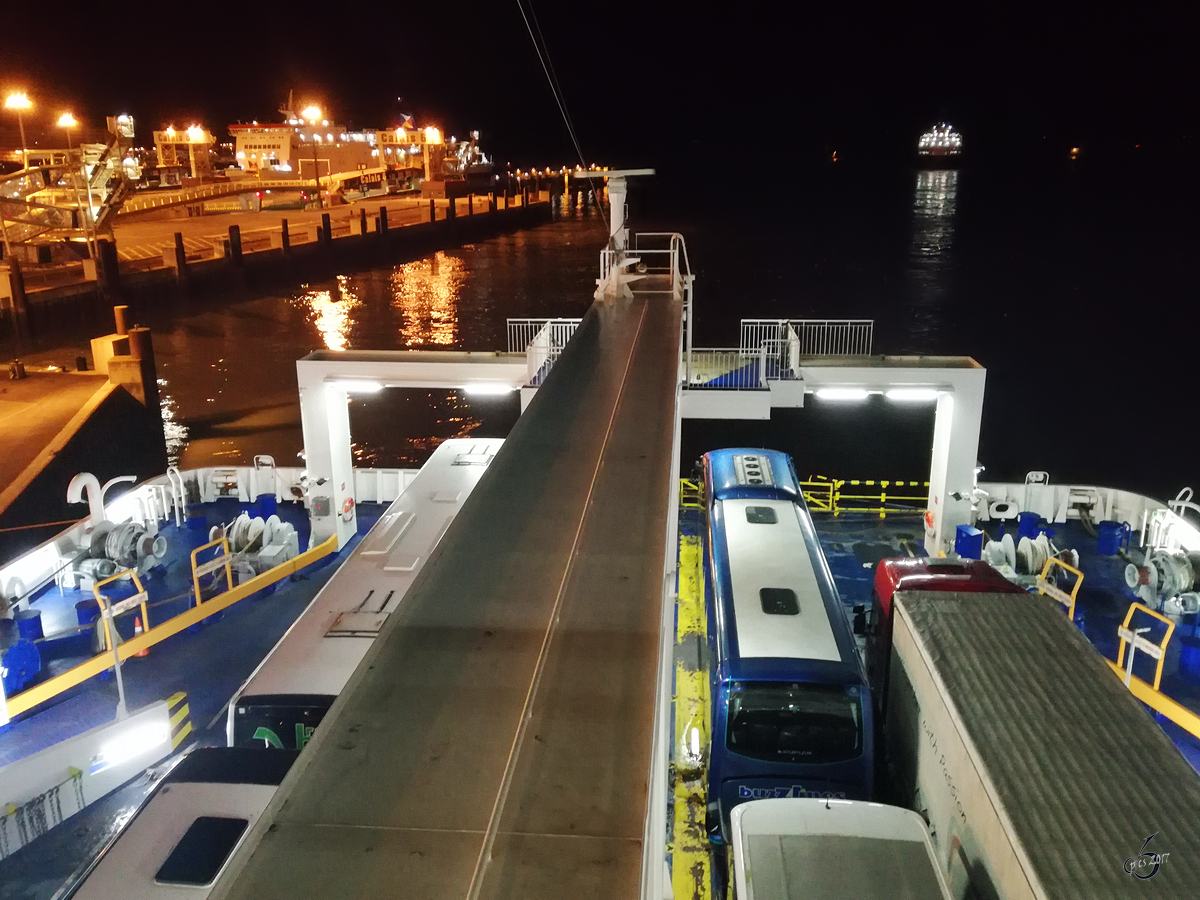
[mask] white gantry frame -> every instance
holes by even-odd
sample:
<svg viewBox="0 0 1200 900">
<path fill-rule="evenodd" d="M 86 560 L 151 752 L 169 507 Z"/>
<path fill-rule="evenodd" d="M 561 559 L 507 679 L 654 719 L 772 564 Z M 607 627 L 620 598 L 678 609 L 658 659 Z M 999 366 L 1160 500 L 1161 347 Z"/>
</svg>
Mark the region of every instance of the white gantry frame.
<svg viewBox="0 0 1200 900">
<path fill-rule="evenodd" d="M 336 533 L 340 550 L 357 532 L 348 401 L 351 393 L 374 393 L 386 387 L 461 389 L 468 393 L 499 394 L 517 391 L 527 382 L 526 353 L 431 351 L 317 351 L 296 362 L 308 484 L 312 544 L 320 543 Z"/>
</svg>

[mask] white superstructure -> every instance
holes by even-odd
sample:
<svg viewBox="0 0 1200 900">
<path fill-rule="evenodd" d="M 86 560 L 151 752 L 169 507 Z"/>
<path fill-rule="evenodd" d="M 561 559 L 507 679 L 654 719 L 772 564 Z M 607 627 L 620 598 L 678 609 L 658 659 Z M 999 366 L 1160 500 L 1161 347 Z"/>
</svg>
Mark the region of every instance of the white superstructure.
<svg viewBox="0 0 1200 900">
<path fill-rule="evenodd" d="M 498 439 L 450 439 L 441 444 L 414 480 L 392 504 L 346 560 L 338 574 L 318 594 L 229 703 L 227 734 L 230 745 L 238 744 L 238 721 L 253 716 L 254 697 L 273 706 L 292 704 L 287 697 L 324 697 L 317 719 L 347 681 L 392 611 L 398 608 L 414 581 L 504 441 Z"/>
</svg>

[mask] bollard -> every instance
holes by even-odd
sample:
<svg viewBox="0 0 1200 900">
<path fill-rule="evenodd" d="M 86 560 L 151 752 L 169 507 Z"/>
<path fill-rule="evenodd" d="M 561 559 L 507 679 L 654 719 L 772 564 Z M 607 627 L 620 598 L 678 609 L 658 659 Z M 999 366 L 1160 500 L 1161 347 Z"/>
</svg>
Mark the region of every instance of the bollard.
<svg viewBox="0 0 1200 900">
<path fill-rule="evenodd" d="M 388 228 L 387 209 L 386 205 L 381 205 L 379 209 L 379 224 L 378 229 L 381 234 L 386 234 Z"/>
<path fill-rule="evenodd" d="M 115 326 L 115 333 L 119 335 L 127 335 L 128 331 L 126 323 L 126 313 L 128 309 L 128 305 L 117 305 L 113 307 Z"/>
<path fill-rule="evenodd" d="M 367 225 L 367 215 L 364 209 L 360 209 L 360 234 L 365 236 L 368 232 Z"/>
<path fill-rule="evenodd" d="M 174 253 L 176 282 L 177 286 L 185 286 L 187 282 L 187 262 L 186 251 L 181 232 L 176 232 L 174 236 Z"/>
<path fill-rule="evenodd" d="M 429 198 L 429 221 L 432 225 L 436 220 L 436 211 L 435 202 L 434 198 Z"/>
<path fill-rule="evenodd" d="M 27 334 L 28 324 L 28 304 L 23 274 L 20 262 L 15 256 L 8 259 L 11 301 L 14 318 L 14 323 L 17 333 L 23 336 Z"/>
<path fill-rule="evenodd" d="M 468 216 L 473 215 L 474 211 L 474 197 L 473 193 L 468 193 Z"/>
<path fill-rule="evenodd" d="M 287 218 L 283 218 L 281 221 L 281 247 L 285 254 L 290 252 L 290 237 Z"/>
<path fill-rule="evenodd" d="M 230 260 L 232 265 L 240 268 L 242 265 L 242 250 L 240 234 L 240 227 L 237 225 L 230 225 L 228 229 L 230 253 Z"/>
<path fill-rule="evenodd" d="M 329 213 L 322 213 L 320 239 L 324 241 L 328 247 L 332 239 L 331 221 Z"/>
<path fill-rule="evenodd" d="M 119 259 L 115 240 L 111 238 L 97 238 L 100 289 L 107 300 L 120 296 L 121 288 L 119 266 Z"/>
</svg>

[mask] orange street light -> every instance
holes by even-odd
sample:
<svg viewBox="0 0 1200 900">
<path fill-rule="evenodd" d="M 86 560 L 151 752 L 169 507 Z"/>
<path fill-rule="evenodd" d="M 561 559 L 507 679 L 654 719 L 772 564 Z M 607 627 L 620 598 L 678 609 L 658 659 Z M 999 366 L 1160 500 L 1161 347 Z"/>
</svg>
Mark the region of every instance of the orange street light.
<svg viewBox="0 0 1200 900">
<path fill-rule="evenodd" d="M 24 130 L 22 113 L 32 107 L 32 103 L 24 92 L 14 92 L 5 99 L 5 108 L 14 110 L 17 115 L 22 145 L 23 163 L 23 168 L 28 169 L 28 155 Z"/>
</svg>

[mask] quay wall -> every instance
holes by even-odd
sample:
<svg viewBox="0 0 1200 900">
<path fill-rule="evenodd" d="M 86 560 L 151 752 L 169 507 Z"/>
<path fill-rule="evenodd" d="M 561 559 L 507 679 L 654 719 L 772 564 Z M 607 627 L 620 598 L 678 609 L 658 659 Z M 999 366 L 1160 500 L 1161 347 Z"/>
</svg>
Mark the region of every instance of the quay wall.
<svg viewBox="0 0 1200 900">
<path fill-rule="evenodd" d="M 122 387 L 115 385 L 85 420 L 69 433 L 62 433 L 30 467 L 31 478 L 0 513 L 0 561 L 9 560 L 51 538 L 65 527 L 62 523 L 33 528 L 28 526 L 85 518 L 89 512 L 87 504 L 67 504 L 67 488 L 74 476 L 83 471 L 92 472 L 103 485 L 111 478 L 123 475 L 135 475 L 138 482 L 165 472 L 167 460 L 162 434 L 161 414 L 157 408 L 143 405 Z"/>
<path fill-rule="evenodd" d="M 327 216 L 323 225 L 313 229 L 290 226 L 289 241 L 279 241 L 283 246 L 243 251 L 237 226 L 229 227 L 229 237 L 215 258 L 189 259 L 180 241 L 175 254 L 163 254 L 172 265 L 147 269 L 118 262 L 115 242 L 102 240 L 98 279 L 32 291 L 5 301 L 0 309 L 0 339 L 42 335 L 107 320 L 113 304 L 127 304 L 132 316 L 166 304 L 226 294 L 267 293 L 352 270 L 413 261 L 432 253 L 549 222 L 552 217 L 552 204 L 544 201 L 464 215 L 460 213 L 420 224 L 389 228 L 380 210 L 364 207 L 353 221 L 350 234 L 336 235 Z"/>
</svg>

